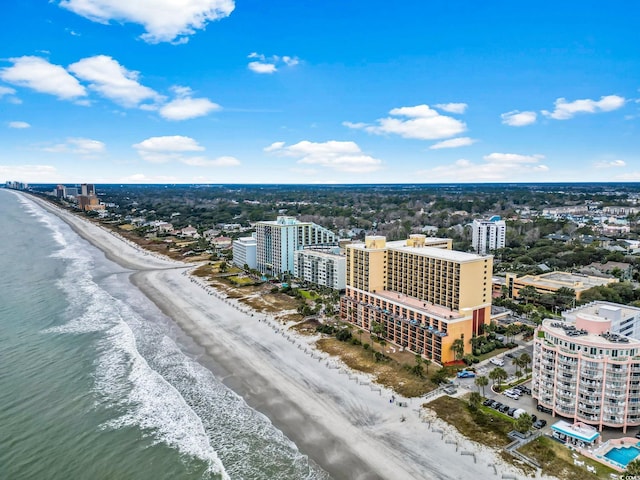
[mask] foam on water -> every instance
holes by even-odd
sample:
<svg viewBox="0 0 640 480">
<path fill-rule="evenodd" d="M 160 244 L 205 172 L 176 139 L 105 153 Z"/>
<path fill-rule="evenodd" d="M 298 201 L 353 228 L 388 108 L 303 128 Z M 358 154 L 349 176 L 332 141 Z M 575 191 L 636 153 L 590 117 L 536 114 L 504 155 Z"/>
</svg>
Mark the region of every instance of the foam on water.
<svg viewBox="0 0 640 480">
<path fill-rule="evenodd" d="M 45 334 L 97 334 L 94 385 L 98 400 L 96 408 L 106 408 L 117 414 L 101 426 L 106 429 L 137 428 L 155 444 L 161 443 L 176 449 L 187 458 L 199 459 L 207 465 L 209 477 L 243 479 L 292 479 L 324 480 L 329 478 L 328 474 L 314 464 L 265 416 L 248 406 L 244 400 L 215 378 L 212 372 L 185 354 L 172 338 L 172 327 L 168 319 L 157 318 L 157 309 L 151 303 L 148 311 L 142 306 L 141 293 L 122 283 L 122 278 L 108 277 L 97 283 L 92 276 L 97 264 L 82 240 L 63 229 L 60 221 L 35 207 L 33 213 L 45 224 L 61 247 L 52 255 L 63 260 L 67 266 L 65 274 L 58 283 L 64 292 L 69 305 L 66 314 L 68 321 L 64 324 L 45 330 Z"/>
<path fill-rule="evenodd" d="M 98 344 L 95 377 L 95 390 L 101 400 L 100 404 L 119 412 L 119 416 L 105 423 L 104 428 L 136 427 L 153 439 L 153 443 L 163 443 L 180 451 L 183 455 L 203 461 L 207 466 L 207 473 L 225 479 L 229 477 L 211 444 L 200 418 L 187 404 L 178 391 L 147 363 L 138 351 L 134 335 L 125 320 L 137 317 L 136 313 L 121 301 L 112 296 L 93 281 L 91 274 L 93 267 L 93 259 L 86 249 L 81 248 L 80 240 L 74 237 L 65 238 L 58 225 L 50 221 L 45 223 L 56 237 L 61 236 L 64 242 L 57 242 L 63 247 L 52 255 L 70 261 L 65 274 L 58 283 L 65 293 L 69 304 L 67 311 L 68 323 L 45 330 L 44 334 L 84 334 L 92 332 L 103 332 Z"/>
</svg>

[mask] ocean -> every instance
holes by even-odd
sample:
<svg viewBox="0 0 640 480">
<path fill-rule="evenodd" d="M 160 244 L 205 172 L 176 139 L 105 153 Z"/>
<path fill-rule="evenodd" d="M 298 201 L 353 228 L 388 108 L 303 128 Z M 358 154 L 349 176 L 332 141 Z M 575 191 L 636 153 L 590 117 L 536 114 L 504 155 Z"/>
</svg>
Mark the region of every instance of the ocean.
<svg viewBox="0 0 640 480">
<path fill-rule="evenodd" d="M 178 479 L 310 479 L 327 480 L 330 476 L 306 456 L 262 414 L 250 407 L 205 367 L 204 352 L 128 280 L 131 272 L 112 262 L 59 219 L 20 194 L 0 189 L 0 364 L 0 479 L 93 479 Z"/>
</svg>

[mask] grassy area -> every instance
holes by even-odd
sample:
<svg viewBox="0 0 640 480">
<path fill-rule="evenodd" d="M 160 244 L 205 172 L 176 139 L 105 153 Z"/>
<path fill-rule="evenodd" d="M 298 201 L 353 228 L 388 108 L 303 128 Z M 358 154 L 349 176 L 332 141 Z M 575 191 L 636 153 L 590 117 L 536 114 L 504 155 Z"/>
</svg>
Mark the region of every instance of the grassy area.
<svg viewBox="0 0 640 480">
<path fill-rule="evenodd" d="M 371 374 L 375 377 L 376 382 L 389 388 L 406 397 L 418 397 L 436 388 L 434 384 L 426 378 L 420 378 L 407 371 L 399 362 L 393 359 L 379 362 L 375 361 L 372 349 L 365 350 L 361 345 L 354 345 L 348 342 L 341 342 L 334 338 L 323 338 L 317 342 L 318 348 L 326 353 L 339 357 L 346 365 L 355 370 Z M 429 374 L 433 373 L 437 368 L 432 366 L 429 370 Z M 380 351 L 380 345 L 375 345 L 376 350 Z"/>
<path fill-rule="evenodd" d="M 319 296 L 316 292 L 302 289 L 298 289 L 299 294 L 305 299 L 308 300 L 314 300 L 318 298 Z"/>
<path fill-rule="evenodd" d="M 468 407 L 468 402 L 464 400 L 447 396 L 443 396 L 429 403 L 428 407 L 434 410 L 439 417 L 452 425 L 463 435 L 479 443 L 493 447 L 501 448 L 512 442 L 507 435 L 513 428 L 513 420 L 510 418 L 493 411 L 481 409 L 472 412 Z"/>
<path fill-rule="evenodd" d="M 231 276 L 232 277 L 227 277 L 228 280 L 235 285 L 240 287 L 255 284 L 254 280 L 249 277 Z"/>
<path fill-rule="evenodd" d="M 616 472 L 600 463 L 580 455 L 580 460 L 585 462 L 585 465 L 593 465 L 596 469 L 597 475 L 588 472 L 585 467 L 580 467 L 573 464 L 572 452 L 563 445 L 547 437 L 542 436 L 526 445 L 518 451 L 536 460 L 542 467 L 543 473 L 556 476 L 558 478 L 569 480 L 582 480 L 602 478 L 609 478 L 609 474 Z"/>
</svg>

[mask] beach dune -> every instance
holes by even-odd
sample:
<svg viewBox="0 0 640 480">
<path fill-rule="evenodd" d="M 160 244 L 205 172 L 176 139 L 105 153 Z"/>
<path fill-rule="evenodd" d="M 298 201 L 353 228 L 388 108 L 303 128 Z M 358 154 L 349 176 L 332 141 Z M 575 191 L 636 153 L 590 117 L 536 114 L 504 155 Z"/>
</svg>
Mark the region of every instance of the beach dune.
<svg viewBox="0 0 640 480">
<path fill-rule="evenodd" d="M 449 426 L 441 424 L 434 428 L 422 420 L 421 399 L 404 399 L 410 406 L 403 409 L 389 402 L 392 392 L 373 384 L 362 374 L 351 372 L 339 362 L 314 349 L 309 339 L 287 331 L 267 317 L 223 297 L 186 273 L 193 265 L 173 261 L 142 250 L 107 230 L 35 197 L 35 202 L 64 220 L 81 236 L 103 251 L 108 258 L 133 271 L 130 280 L 204 350 L 205 354 L 199 360 L 252 407 L 264 414 L 307 455 L 336 479 L 455 479 L 498 478 L 505 473 L 524 479 L 523 473 L 503 462 L 496 452 L 463 438 Z M 463 451 L 476 455 L 461 455 Z"/>
</svg>

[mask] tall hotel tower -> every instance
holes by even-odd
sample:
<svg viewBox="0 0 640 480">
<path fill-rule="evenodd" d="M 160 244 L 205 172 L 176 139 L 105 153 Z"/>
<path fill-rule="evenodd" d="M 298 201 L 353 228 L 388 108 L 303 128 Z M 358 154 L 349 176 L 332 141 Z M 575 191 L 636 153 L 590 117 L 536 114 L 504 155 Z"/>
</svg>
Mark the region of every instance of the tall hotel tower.
<svg viewBox="0 0 640 480">
<path fill-rule="evenodd" d="M 368 236 L 364 243 L 347 245 L 346 294 L 341 301 L 341 315 L 344 320 L 371 332 L 373 321 L 381 325 L 385 339 L 399 346 L 442 364 L 456 359 L 451 346 L 456 339 L 463 339 L 465 354 L 471 352 L 470 338 L 481 333 L 482 326 L 490 321 L 493 258 L 451 250 L 452 243 L 450 239 L 428 238 L 423 235 L 411 235 L 408 240 L 387 242 L 385 236 Z"/>
</svg>

